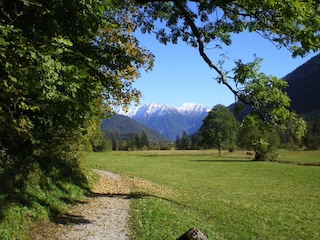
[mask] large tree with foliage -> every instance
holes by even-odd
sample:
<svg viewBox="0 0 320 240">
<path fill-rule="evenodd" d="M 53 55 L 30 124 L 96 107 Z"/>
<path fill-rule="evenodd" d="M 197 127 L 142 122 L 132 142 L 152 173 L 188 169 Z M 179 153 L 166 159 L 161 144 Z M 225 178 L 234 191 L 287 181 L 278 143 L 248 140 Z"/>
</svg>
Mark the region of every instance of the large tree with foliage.
<svg viewBox="0 0 320 240">
<path fill-rule="evenodd" d="M 229 110 L 228 108 L 224 106 L 219 104 L 219 105 L 214 106 L 207 116 L 203 121 L 203 123 L 198 132 L 198 137 L 200 140 L 201 144 L 205 145 L 208 147 L 216 147 L 219 151 L 219 155 L 221 155 L 221 150 L 225 148 L 228 144 L 232 145 L 236 143 L 238 128 L 238 123 L 233 114 Z"/>
<path fill-rule="evenodd" d="M 255 124 L 254 125 L 247 123 L 249 124 L 243 124 L 239 130 L 238 143 L 241 148 L 254 151 L 254 160 L 259 161 L 270 160 L 274 160 L 277 156 L 276 152 L 280 145 L 280 138 L 277 132 L 272 128 L 268 129 L 264 127 L 260 127 Z"/>
<path fill-rule="evenodd" d="M 298 0 L 281 1 L 273 0 L 260 1 L 250 0 L 222 0 L 135 0 L 141 4 L 140 13 L 137 18 L 143 32 L 154 33 L 159 41 L 165 44 L 169 42 L 176 43 L 181 40 L 198 49 L 200 55 L 208 66 L 215 71 L 217 81 L 225 86 L 234 94 L 239 105 L 249 105 L 253 111 L 254 120 L 279 129 L 283 131 L 289 130 L 299 137 L 303 135 L 306 129 L 305 122 L 294 113 L 287 110 L 290 103 L 288 95 L 282 90 L 287 86 L 286 82 L 275 77 L 266 75 L 259 71 L 260 58 L 255 58 L 252 62 L 244 63 L 241 59 L 236 61 L 233 69 L 224 69 L 223 61 L 213 62 L 206 51 L 206 44 L 212 43 L 210 49 L 214 46 L 219 49 L 226 45 L 232 44 L 231 35 L 243 32 L 256 32 L 263 38 L 271 42 L 278 48 L 286 48 L 292 52 L 293 57 L 306 55 L 309 51 L 317 51 L 320 46 L 320 11 L 319 2 L 315 0 L 302 1 Z M 164 22 L 160 28 L 156 28 L 159 21 Z"/>
<path fill-rule="evenodd" d="M 0 1 L 0 113 L 0 187 L 8 196 L 19 195 L 24 191 L 29 178 L 40 171 L 47 179 L 51 178 L 55 181 L 85 181 L 79 170 L 77 151 L 83 139 L 95 131 L 96 121 L 100 119 L 104 111 L 112 111 L 112 106 L 127 106 L 131 100 L 139 100 L 140 92 L 132 87 L 132 82 L 140 76 L 139 69 L 149 69 L 152 65 L 152 55 L 138 45 L 138 40 L 130 34 L 138 27 L 132 22 L 132 16 L 137 14 L 137 9 L 124 1 L 108 1 L 92 0 L 88 1 L 58 0 L 47 1 L 43 0 L 9 1 Z M 47 180 L 43 180 L 43 185 Z"/>
</svg>

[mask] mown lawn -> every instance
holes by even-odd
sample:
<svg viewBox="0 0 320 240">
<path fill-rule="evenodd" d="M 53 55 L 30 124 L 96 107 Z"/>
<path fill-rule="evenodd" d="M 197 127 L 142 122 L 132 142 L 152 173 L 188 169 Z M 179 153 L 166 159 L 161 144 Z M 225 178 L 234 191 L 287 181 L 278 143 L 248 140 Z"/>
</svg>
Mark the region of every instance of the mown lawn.
<svg viewBox="0 0 320 240">
<path fill-rule="evenodd" d="M 253 162 L 245 157 L 245 152 L 224 153 L 223 157 L 219 157 L 216 151 L 147 151 L 145 152 L 129 152 L 91 153 L 87 155 L 86 160 L 87 164 L 92 167 L 101 168 L 128 176 L 132 179 L 140 178 L 146 181 L 133 181 L 135 194 L 131 206 L 131 221 L 132 239 L 160 239 L 174 239 L 192 227 L 197 227 L 211 239 L 320 239 L 320 166 L 306 166 L 295 164 L 282 164 L 275 162 Z M 312 154 L 310 158 L 297 157 L 293 159 L 297 154 L 293 152 L 282 151 L 279 159 L 290 160 L 290 154 L 293 160 L 301 162 L 305 161 L 318 162 L 320 158 L 320 152 L 306 152 L 301 156 Z"/>
</svg>

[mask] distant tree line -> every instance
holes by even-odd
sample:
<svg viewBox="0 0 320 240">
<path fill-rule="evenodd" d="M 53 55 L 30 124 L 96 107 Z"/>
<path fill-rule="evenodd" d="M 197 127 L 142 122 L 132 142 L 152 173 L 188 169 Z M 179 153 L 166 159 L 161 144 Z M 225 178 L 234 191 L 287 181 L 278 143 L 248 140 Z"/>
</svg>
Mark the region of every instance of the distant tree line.
<svg viewBox="0 0 320 240">
<path fill-rule="evenodd" d="M 129 140 L 126 141 L 124 140 L 118 142 L 115 137 L 113 137 L 112 142 L 112 149 L 113 151 L 122 150 L 129 150 L 127 151 L 133 150 L 131 151 L 140 150 L 149 150 L 150 147 L 149 140 L 145 132 L 143 130 L 140 135 L 139 137 L 139 135 L 135 133 L 131 133 L 130 136 Z"/>
<path fill-rule="evenodd" d="M 112 136 L 104 134 L 104 131 L 97 131 L 89 140 L 85 148 L 88 151 L 94 151 L 98 152 L 105 151 L 127 151 L 150 150 L 169 150 L 173 148 L 180 150 L 188 150 L 207 149 L 214 148 L 218 149 L 220 154 L 222 150 L 234 151 L 237 149 L 241 149 L 254 151 L 256 160 L 263 160 L 272 159 L 276 156 L 275 152 L 280 148 L 287 149 L 296 149 L 304 147 L 313 150 L 320 149 L 320 115 L 314 113 L 311 119 L 307 119 L 307 131 L 305 136 L 301 138 L 297 138 L 291 132 L 282 132 L 273 128 L 264 128 L 256 124 L 256 122 L 250 122 L 250 117 L 245 118 L 240 124 L 232 112 L 226 107 L 222 105 L 215 105 L 204 120 L 202 125 L 198 131 L 192 135 L 188 135 L 186 131 L 182 131 L 182 137 L 176 136 L 175 142 L 165 141 L 150 141 L 145 131 L 142 131 L 140 135 L 136 133 L 132 133 L 125 135 L 115 131 Z"/>
<path fill-rule="evenodd" d="M 169 150 L 173 148 L 173 143 L 169 141 L 150 141 L 145 131 L 142 131 L 140 135 L 136 133 L 130 133 L 127 137 L 123 137 L 119 132 L 119 136 L 115 133 L 111 138 L 104 135 L 103 131 L 98 131 L 87 143 L 85 147 L 86 152 L 87 151 L 101 152 L 108 151 L 131 151 L 154 150 Z"/>
<path fill-rule="evenodd" d="M 255 124 L 250 124 L 250 119 L 246 119 L 246 124 L 240 124 L 228 108 L 222 105 L 216 105 L 204 120 L 198 132 L 188 136 L 186 131 L 182 131 L 182 137 L 176 136 L 175 142 L 165 141 L 150 141 L 145 131 L 142 131 L 140 135 L 136 133 L 131 133 L 125 137 L 119 133 L 115 133 L 111 138 L 108 134 L 108 138 L 101 130 L 91 137 L 85 148 L 88 151 L 102 152 L 103 151 L 127 151 L 150 150 L 169 150 L 173 148 L 180 150 L 192 150 L 216 148 L 221 154 L 221 150 L 235 151 L 237 149 L 250 150 L 255 152 L 255 159 L 260 160 L 272 159 L 276 156 L 275 152 L 280 148 L 293 150 L 304 147 L 311 150 L 320 149 L 320 118 L 319 114 L 307 121 L 307 134 L 302 138 L 297 138 L 288 132 L 281 132 L 271 128 L 264 129 Z"/>
<path fill-rule="evenodd" d="M 175 142 L 175 148 L 178 150 L 188 150 L 218 148 L 220 155 L 222 150 L 236 151 L 236 148 L 255 151 L 255 160 L 268 160 L 275 158 L 276 156 L 275 152 L 280 148 L 291 149 L 295 149 L 304 147 L 308 149 L 320 149 L 320 118 L 319 116 L 312 121 L 309 121 L 307 127 L 308 130 L 306 134 L 303 138 L 297 138 L 292 134 L 288 132 L 282 132 L 273 128 L 264 128 L 256 124 L 250 123 L 250 118 L 244 119 L 245 122 L 241 124 L 237 121 L 233 113 L 230 112 L 228 108 L 221 105 L 216 105 L 209 113 L 207 117 L 203 121 L 203 123 L 198 132 L 189 136 L 187 135 L 186 131 L 181 132 L 183 137 L 177 136 Z"/>
</svg>

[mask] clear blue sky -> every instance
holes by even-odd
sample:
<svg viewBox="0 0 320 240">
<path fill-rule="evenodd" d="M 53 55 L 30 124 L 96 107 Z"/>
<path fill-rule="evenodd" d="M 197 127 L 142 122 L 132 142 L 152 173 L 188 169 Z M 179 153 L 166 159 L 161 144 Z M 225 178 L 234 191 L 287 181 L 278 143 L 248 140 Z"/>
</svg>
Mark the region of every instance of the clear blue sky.
<svg viewBox="0 0 320 240">
<path fill-rule="evenodd" d="M 153 70 L 147 73 L 143 72 L 141 78 L 137 79 L 133 86 L 142 92 L 141 105 L 157 102 L 176 107 L 180 106 L 183 102 L 190 102 L 202 104 L 210 108 L 217 104 L 222 104 L 226 106 L 234 102 L 234 97 L 230 91 L 223 85 L 219 84 L 215 81 L 216 74 L 214 70 L 210 69 L 199 55 L 198 50 L 182 42 L 175 45 L 171 44 L 165 45 L 159 43 L 153 35 L 136 33 L 141 45 L 150 50 L 155 56 L 155 61 Z M 264 39 L 256 33 L 244 33 L 234 37 L 231 46 L 218 50 L 214 49 L 206 50 L 213 63 L 217 63 L 220 58 L 220 54 L 228 54 L 229 58 L 226 68 L 231 69 L 234 65 L 234 60 L 241 59 L 245 62 L 254 60 L 254 54 L 264 59 L 261 65 L 261 70 L 268 75 L 273 75 L 281 78 L 292 71 L 315 55 L 311 54 L 304 58 L 292 58 L 291 53 L 286 49 L 278 49 L 268 41 Z"/>
</svg>

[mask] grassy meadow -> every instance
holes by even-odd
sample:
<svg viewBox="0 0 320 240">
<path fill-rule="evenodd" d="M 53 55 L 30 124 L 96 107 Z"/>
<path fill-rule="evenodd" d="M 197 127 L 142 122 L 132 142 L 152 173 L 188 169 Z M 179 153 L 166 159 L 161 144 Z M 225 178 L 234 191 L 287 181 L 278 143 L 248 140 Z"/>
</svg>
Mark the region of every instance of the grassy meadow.
<svg viewBox="0 0 320 240">
<path fill-rule="evenodd" d="M 127 176 L 132 182 L 133 193 L 131 197 L 131 238 L 140 240 L 147 239 L 175 239 L 192 227 L 197 227 L 211 239 L 320 239 L 320 165 L 320 151 L 279 151 L 279 162 L 254 162 L 246 158 L 245 152 L 224 153 L 220 158 L 217 151 L 209 150 L 207 151 L 158 151 L 89 153 L 86 157 L 86 164 L 91 167 L 104 169 Z"/>
</svg>

